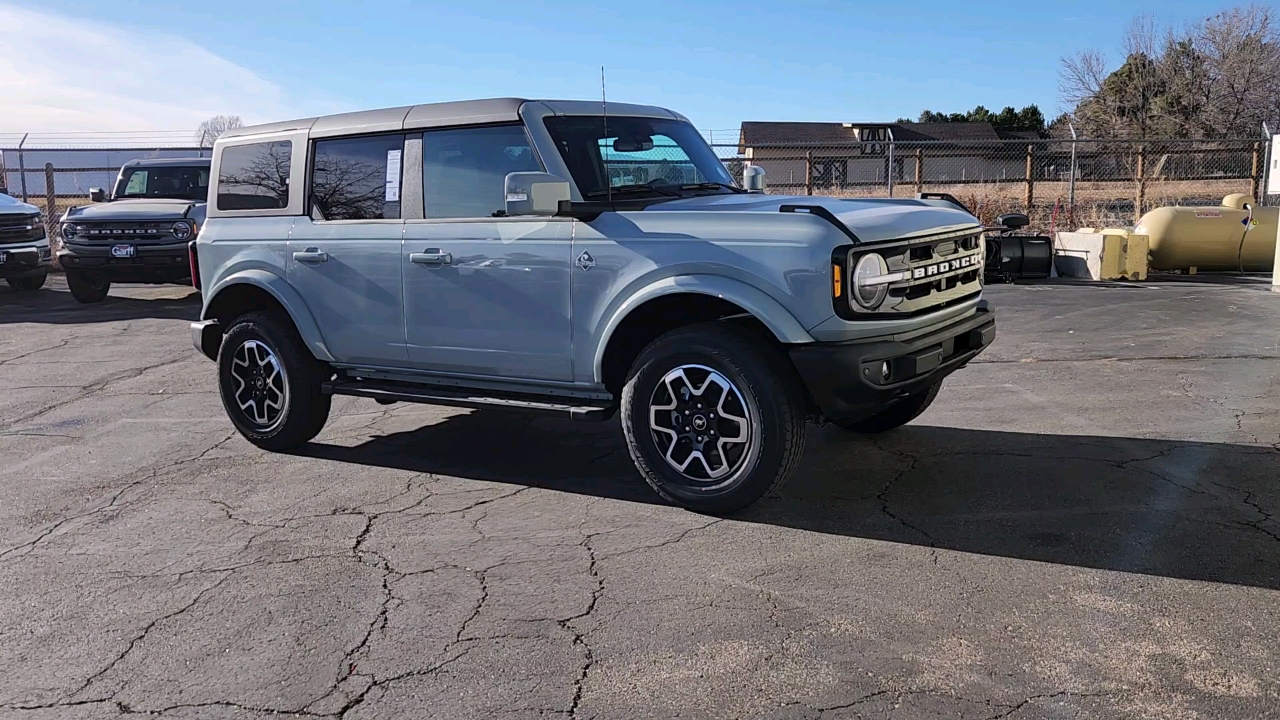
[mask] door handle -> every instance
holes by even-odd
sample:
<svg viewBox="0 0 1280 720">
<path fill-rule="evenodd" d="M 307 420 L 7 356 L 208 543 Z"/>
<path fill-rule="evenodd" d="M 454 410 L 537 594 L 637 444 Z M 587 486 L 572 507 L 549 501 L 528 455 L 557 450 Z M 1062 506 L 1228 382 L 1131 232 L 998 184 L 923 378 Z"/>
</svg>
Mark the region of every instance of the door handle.
<svg viewBox="0 0 1280 720">
<path fill-rule="evenodd" d="M 452 257 L 450 253 L 444 252 L 437 248 L 428 248 L 425 252 L 419 253 L 411 253 L 409 256 L 410 261 L 416 264 L 431 266 L 451 265 L 452 261 Z"/>
<path fill-rule="evenodd" d="M 325 262 L 329 259 L 329 254 L 314 247 L 309 247 L 302 251 L 293 252 L 293 258 L 300 263 L 311 264 L 317 264 Z"/>
</svg>

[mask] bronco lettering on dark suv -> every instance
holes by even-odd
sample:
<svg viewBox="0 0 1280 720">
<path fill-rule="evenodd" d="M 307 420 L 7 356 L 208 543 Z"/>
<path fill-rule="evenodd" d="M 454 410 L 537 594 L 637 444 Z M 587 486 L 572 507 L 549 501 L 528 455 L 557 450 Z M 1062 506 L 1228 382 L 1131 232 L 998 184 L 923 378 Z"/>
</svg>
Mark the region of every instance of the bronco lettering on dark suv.
<svg viewBox="0 0 1280 720">
<path fill-rule="evenodd" d="M 189 284 L 191 278 L 188 245 L 198 232 L 204 217 L 209 188 L 210 159 L 198 158 L 133 160 L 122 167 L 110 198 L 102 189 L 91 189 L 91 198 L 95 204 L 73 207 L 60 220 L 62 248 L 58 253 L 59 262 L 65 271 L 69 290 L 78 301 L 85 303 L 99 302 L 106 297 L 112 282 Z"/>
<path fill-rule="evenodd" d="M 205 303 L 192 331 L 194 346 L 217 363 L 223 404 L 241 434 L 264 449 L 285 449 L 307 442 L 323 428 L 333 395 L 553 413 L 589 421 L 619 413 L 631 455 L 644 478 L 665 498 L 698 511 L 724 513 L 745 507 L 785 481 L 798 466 L 808 420 L 831 422 L 858 432 L 882 432 L 911 421 L 933 401 L 945 376 L 977 356 L 994 338 L 994 316 L 981 298 L 982 226 L 971 214 L 943 198 L 872 200 L 774 196 L 739 188 L 691 124 L 678 113 L 655 107 L 609 104 L 607 119 L 596 102 L 496 99 L 371 111 L 233 130 L 215 144 L 208 218 L 191 253 Z M 748 185 L 763 185 L 753 168 Z"/>
</svg>

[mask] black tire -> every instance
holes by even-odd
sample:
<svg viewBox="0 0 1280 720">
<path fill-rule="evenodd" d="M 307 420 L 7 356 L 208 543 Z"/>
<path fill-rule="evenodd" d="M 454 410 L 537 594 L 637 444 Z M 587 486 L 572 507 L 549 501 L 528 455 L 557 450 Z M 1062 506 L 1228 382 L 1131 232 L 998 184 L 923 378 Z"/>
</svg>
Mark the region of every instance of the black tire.
<svg viewBox="0 0 1280 720">
<path fill-rule="evenodd" d="M 289 320 L 265 313 L 249 313 L 233 320 L 223 337 L 218 354 L 219 390 L 225 410 L 239 432 L 253 444 L 266 450 L 281 451 L 297 447 L 313 439 L 327 422 L 332 397 L 321 392 L 321 383 L 328 377 L 327 366 L 314 358 Z M 241 399 L 249 406 L 248 410 L 241 407 Z"/>
<path fill-rule="evenodd" d="M 631 457 L 645 480 L 663 498 L 694 511 L 720 515 L 741 510 L 783 485 L 794 472 L 804 451 L 806 428 L 806 397 L 792 366 L 776 348 L 748 332 L 720 324 L 708 323 L 680 328 L 660 336 L 641 353 L 630 370 L 621 398 L 622 425 Z M 666 425 L 681 417 L 689 419 L 691 425 L 658 430 L 651 424 Z M 664 378 L 686 366 L 692 366 L 683 377 L 667 382 Z M 749 440 L 727 444 L 730 431 L 739 437 L 745 428 Z M 680 471 L 667 458 L 682 462 L 695 477 Z M 698 392 L 682 398 L 685 386 Z M 713 435 L 719 438 L 713 448 L 707 445 Z M 709 411 L 713 401 L 721 417 Z M 736 394 L 720 383 L 727 380 Z M 725 473 L 721 478 L 710 477 L 717 472 Z M 733 417 L 748 421 L 745 426 Z M 707 407 L 696 403 L 705 399 Z"/>
<path fill-rule="evenodd" d="M 910 422 L 920 415 L 932 404 L 943 384 L 940 380 L 925 391 L 899 401 L 878 414 L 857 421 L 833 420 L 833 424 L 850 431 L 865 434 L 875 434 L 895 429 Z"/>
<path fill-rule="evenodd" d="M 47 277 L 47 273 L 39 273 L 41 274 L 17 278 L 8 278 L 7 283 L 16 290 L 21 291 L 34 291 L 39 289 L 45 284 Z"/>
<path fill-rule="evenodd" d="M 70 292 L 75 299 L 82 303 L 97 303 L 106 298 L 110 288 L 110 282 L 79 271 L 66 271 L 66 279 Z"/>
</svg>

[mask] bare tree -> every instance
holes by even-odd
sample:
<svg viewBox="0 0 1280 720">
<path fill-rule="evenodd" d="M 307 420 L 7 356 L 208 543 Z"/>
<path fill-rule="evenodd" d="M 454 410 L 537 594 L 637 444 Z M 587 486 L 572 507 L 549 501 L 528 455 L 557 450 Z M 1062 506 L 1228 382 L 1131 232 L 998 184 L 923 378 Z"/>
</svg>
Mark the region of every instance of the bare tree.
<svg viewBox="0 0 1280 720">
<path fill-rule="evenodd" d="M 1151 16 L 1137 17 L 1129 26 L 1122 45 L 1124 60 L 1118 69 L 1110 70 L 1102 52 L 1088 50 L 1062 60 L 1060 71 L 1060 91 L 1063 99 L 1074 108 L 1072 116 L 1078 127 L 1095 136 L 1136 137 L 1172 136 L 1183 137 L 1245 136 L 1255 134 L 1264 120 L 1275 120 L 1280 111 L 1280 37 L 1275 8 L 1258 5 L 1233 8 L 1179 30 L 1162 28 Z"/>
<path fill-rule="evenodd" d="M 240 117 L 235 115 L 219 115 L 202 122 L 195 131 L 199 147 L 211 147 L 220 136 L 229 130 L 243 127 L 243 123 Z"/>
<path fill-rule="evenodd" d="M 1059 88 L 1063 99 L 1072 105 L 1077 105 L 1095 96 L 1101 91 L 1103 83 L 1108 75 L 1107 64 L 1104 54 L 1095 48 L 1081 51 L 1062 60 L 1059 75 Z"/>
<path fill-rule="evenodd" d="M 1213 77 L 1209 108 L 1212 123 L 1224 132 L 1254 134 L 1263 120 L 1274 120 L 1280 98 L 1280 34 L 1276 25 L 1273 8 L 1256 5 L 1228 10 L 1208 19 L 1198 29 L 1193 40 L 1204 55 L 1209 74 Z"/>
</svg>

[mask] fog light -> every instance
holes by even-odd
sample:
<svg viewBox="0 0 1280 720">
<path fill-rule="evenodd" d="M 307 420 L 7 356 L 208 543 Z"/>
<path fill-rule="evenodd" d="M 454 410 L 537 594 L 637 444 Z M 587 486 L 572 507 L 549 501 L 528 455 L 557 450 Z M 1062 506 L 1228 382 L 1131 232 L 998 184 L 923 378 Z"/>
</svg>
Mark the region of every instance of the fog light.
<svg viewBox="0 0 1280 720">
<path fill-rule="evenodd" d="M 890 380 L 892 372 L 892 367 L 890 361 L 883 361 L 881 368 L 881 376 L 883 381 L 887 382 Z"/>
</svg>

